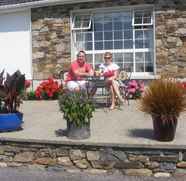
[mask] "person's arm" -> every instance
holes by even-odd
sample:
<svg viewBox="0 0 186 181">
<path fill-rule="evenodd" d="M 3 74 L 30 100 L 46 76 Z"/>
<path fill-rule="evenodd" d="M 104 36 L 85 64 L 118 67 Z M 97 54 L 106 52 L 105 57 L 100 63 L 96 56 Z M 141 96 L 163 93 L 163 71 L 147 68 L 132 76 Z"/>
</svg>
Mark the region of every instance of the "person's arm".
<svg viewBox="0 0 186 181">
<path fill-rule="evenodd" d="M 87 64 L 86 64 L 85 68 L 85 72 L 83 72 L 75 66 L 70 67 L 72 68 L 72 73 L 73 71 L 74 75 L 78 77 L 79 75 L 80 77 L 93 76 L 94 74 L 94 72 L 92 68 L 91 69 L 91 65 Z"/>
</svg>

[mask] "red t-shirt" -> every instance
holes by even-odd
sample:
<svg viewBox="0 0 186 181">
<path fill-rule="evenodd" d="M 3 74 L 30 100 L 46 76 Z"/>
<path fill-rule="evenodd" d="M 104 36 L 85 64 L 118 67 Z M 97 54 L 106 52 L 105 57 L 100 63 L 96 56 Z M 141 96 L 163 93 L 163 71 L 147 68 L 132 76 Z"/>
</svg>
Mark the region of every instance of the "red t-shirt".
<svg viewBox="0 0 186 181">
<path fill-rule="evenodd" d="M 76 76 L 74 72 L 79 69 L 82 73 L 87 72 L 87 73 L 91 71 L 92 69 L 91 65 L 85 62 L 84 64 L 80 64 L 77 59 L 76 61 L 75 61 L 71 64 L 70 69 L 67 76 L 66 81 L 72 81 L 72 80 L 74 81 L 79 80 L 83 80 L 84 78 L 80 76 Z"/>
</svg>

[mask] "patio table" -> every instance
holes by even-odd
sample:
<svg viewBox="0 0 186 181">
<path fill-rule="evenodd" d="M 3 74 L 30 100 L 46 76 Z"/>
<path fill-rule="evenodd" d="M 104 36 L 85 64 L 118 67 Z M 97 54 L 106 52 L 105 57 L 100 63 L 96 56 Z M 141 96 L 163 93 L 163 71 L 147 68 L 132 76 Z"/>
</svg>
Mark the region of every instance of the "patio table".
<svg viewBox="0 0 186 181">
<path fill-rule="evenodd" d="M 86 78 L 87 82 L 86 86 L 87 92 L 88 97 L 89 95 L 89 89 L 91 88 L 91 84 L 95 86 L 97 88 L 95 89 L 101 88 L 102 89 L 102 93 L 103 95 L 103 90 L 105 87 L 105 80 L 103 76 L 89 76 L 87 77 Z"/>
</svg>

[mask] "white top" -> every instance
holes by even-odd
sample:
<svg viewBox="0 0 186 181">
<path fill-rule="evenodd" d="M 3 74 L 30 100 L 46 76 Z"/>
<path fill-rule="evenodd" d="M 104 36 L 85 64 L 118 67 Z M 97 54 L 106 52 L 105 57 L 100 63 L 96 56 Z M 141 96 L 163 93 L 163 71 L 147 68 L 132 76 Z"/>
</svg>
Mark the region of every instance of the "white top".
<svg viewBox="0 0 186 181">
<path fill-rule="evenodd" d="M 100 69 L 102 73 L 113 71 L 115 71 L 119 70 L 120 67 L 115 63 L 112 63 L 108 65 L 106 64 L 102 64 L 99 66 L 99 70 Z"/>
</svg>

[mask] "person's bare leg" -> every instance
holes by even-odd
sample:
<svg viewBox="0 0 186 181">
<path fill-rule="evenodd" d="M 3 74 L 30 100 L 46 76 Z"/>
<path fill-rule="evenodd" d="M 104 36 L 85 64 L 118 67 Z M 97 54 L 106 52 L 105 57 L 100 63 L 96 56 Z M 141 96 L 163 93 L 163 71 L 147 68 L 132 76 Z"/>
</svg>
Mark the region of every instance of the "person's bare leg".
<svg viewBox="0 0 186 181">
<path fill-rule="evenodd" d="M 110 108 L 112 111 L 115 107 L 115 100 L 116 102 L 115 97 L 115 93 L 112 85 L 110 86 L 111 98 L 111 104 Z"/>
<path fill-rule="evenodd" d="M 111 104 L 110 108 L 111 110 L 115 108 L 115 94 L 112 83 L 112 79 L 111 81 L 108 77 L 108 79 L 106 79 L 106 85 L 110 92 L 111 96 Z"/>
<path fill-rule="evenodd" d="M 119 89 L 119 85 L 116 80 L 113 80 L 112 82 L 112 86 L 115 93 L 118 98 L 119 98 L 120 102 L 124 102 L 124 101 L 120 93 Z"/>
</svg>

